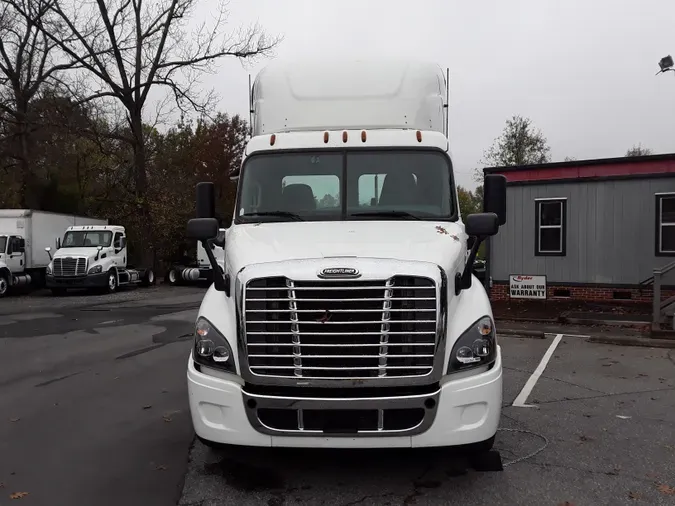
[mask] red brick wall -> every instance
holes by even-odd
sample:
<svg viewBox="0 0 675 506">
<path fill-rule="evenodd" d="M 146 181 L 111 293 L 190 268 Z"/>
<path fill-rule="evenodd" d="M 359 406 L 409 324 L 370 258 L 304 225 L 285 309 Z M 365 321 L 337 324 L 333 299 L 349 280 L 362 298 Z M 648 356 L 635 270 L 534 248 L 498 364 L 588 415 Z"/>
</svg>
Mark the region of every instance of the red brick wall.
<svg viewBox="0 0 675 506">
<path fill-rule="evenodd" d="M 580 286 L 548 286 L 547 288 L 547 299 L 554 299 L 580 300 L 591 301 L 619 301 L 626 302 L 630 301 L 641 302 L 652 302 L 652 288 L 647 289 Z M 509 300 L 509 285 L 504 283 L 494 283 L 490 292 L 490 300 Z M 670 297 L 675 296 L 675 290 L 669 289 L 662 289 L 661 294 L 662 301 Z M 569 290 L 571 296 L 567 297 L 557 297 L 553 294 L 555 290 Z M 630 298 L 622 299 L 613 299 L 614 292 L 623 293 L 630 292 Z"/>
</svg>

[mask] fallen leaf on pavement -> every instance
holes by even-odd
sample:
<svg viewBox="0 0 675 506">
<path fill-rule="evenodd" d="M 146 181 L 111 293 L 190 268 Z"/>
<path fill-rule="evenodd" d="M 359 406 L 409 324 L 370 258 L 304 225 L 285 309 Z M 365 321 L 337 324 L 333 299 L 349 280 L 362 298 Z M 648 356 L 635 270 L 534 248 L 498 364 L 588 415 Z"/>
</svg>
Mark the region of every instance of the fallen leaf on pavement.
<svg viewBox="0 0 675 506">
<path fill-rule="evenodd" d="M 630 499 L 637 500 L 641 498 L 641 494 L 633 492 L 634 491 L 629 491 L 628 494 L 627 494 Z"/>
<path fill-rule="evenodd" d="M 21 419 L 17 417 L 16 418 L 12 418 L 11 417 L 10 422 L 14 422 L 13 423 L 18 421 Z"/>
<path fill-rule="evenodd" d="M 144 405 L 142 409 L 146 410 L 152 408 L 152 405 Z"/>
<path fill-rule="evenodd" d="M 0 488 L 5 488 L 5 486 L 4 482 L 0 482 Z"/>
<path fill-rule="evenodd" d="M 166 415 L 164 417 L 163 415 L 163 420 L 168 423 L 172 421 L 172 418 L 170 416 Z"/>
<path fill-rule="evenodd" d="M 675 488 L 669 486 L 665 484 L 662 484 L 658 486 L 658 490 L 662 493 L 668 495 L 675 495 Z"/>
<path fill-rule="evenodd" d="M 167 466 L 165 465 L 159 465 L 155 467 L 155 470 L 166 470 L 167 468 Z"/>
<path fill-rule="evenodd" d="M 28 492 L 17 492 L 10 494 L 9 498 L 13 500 L 17 499 L 20 499 L 28 495 Z"/>
</svg>

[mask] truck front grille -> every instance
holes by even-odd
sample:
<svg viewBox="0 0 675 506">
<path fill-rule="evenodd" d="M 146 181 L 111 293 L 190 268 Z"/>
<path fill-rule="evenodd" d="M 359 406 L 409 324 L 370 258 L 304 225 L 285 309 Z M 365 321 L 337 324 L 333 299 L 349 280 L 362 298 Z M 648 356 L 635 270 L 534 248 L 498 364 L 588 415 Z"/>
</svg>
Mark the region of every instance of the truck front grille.
<svg viewBox="0 0 675 506">
<path fill-rule="evenodd" d="M 53 262 L 54 269 L 53 270 L 54 276 L 61 277 L 84 275 L 86 274 L 87 260 L 86 258 L 76 257 L 69 257 L 65 258 L 56 258 Z"/>
<path fill-rule="evenodd" d="M 250 281 L 246 286 L 244 307 L 246 343 L 249 370 L 253 375 L 283 377 L 332 379 L 417 377 L 432 374 L 436 348 L 437 318 L 437 295 L 435 282 L 428 278 L 408 276 L 395 276 L 389 279 L 377 281 L 296 281 L 283 277 L 263 278 Z"/>
</svg>

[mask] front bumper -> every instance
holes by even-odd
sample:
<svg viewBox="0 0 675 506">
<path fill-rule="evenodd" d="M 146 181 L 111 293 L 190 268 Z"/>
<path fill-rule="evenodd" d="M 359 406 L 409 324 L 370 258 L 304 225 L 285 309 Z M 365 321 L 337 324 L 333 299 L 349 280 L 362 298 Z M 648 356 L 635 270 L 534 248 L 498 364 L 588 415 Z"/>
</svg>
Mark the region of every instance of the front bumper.
<svg viewBox="0 0 675 506">
<path fill-rule="evenodd" d="M 196 371 L 192 358 L 189 359 L 187 377 L 190 410 L 195 431 L 200 438 L 217 443 L 249 446 L 288 447 L 360 448 L 457 446 L 485 441 L 495 435 L 499 423 L 502 401 L 502 372 L 501 351 L 498 347 L 497 359 L 491 370 L 454 380 L 445 380 L 436 392 L 430 394 L 393 397 L 361 398 L 295 398 L 254 395 L 247 393 L 237 377 L 217 377 Z M 302 409 L 320 408 L 324 410 L 339 409 L 399 409 L 403 407 L 417 407 L 421 405 L 433 412 L 433 416 L 425 416 L 420 425 L 400 435 L 395 432 L 333 436 L 322 433 L 295 433 L 291 435 L 281 431 L 278 435 L 259 420 L 254 411 L 261 407 L 282 407 L 291 406 Z M 433 397 L 434 403 L 426 402 Z"/>
<path fill-rule="evenodd" d="M 102 273 L 82 276 L 62 277 L 56 277 L 52 275 L 46 275 L 46 284 L 47 288 L 95 288 L 107 286 L 108 280 L 108 274 L 104 272 Z"/>
</svg>

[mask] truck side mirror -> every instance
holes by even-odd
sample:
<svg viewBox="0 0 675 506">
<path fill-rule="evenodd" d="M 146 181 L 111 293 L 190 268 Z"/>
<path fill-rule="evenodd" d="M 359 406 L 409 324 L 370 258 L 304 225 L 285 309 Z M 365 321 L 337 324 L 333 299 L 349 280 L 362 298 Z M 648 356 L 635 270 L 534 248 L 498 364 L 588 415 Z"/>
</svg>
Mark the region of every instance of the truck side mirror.
<svg viewBox="0 0 675 506">
<path fill-rule="evenodd" d="M 210 219 L 216 217 L 215 208 L 215 188 L 213 183 L 209 182 L 201 182 L 196 185 L 196 218 L 203 218 Z M 216 227 L 218 223 L 216 219 Z M 216 235 L 215 233 L 212 237 Z"/>
<path fill-rule="evenodd" d="M 51 249 L 52 248 L 48 246 L 44 248 L 47 253 L 49 257 L 50 261 L 52 260 Z"/>
<path fill-rule="evenodd" d="M 188 221 L 187 228 L 187 238 L 194 239 L 200 241 L 206 241 L 215 238 L 219 232 L 218 221 L 214 218 L 196 218 Z"/>
<path fill-rule="evenodd" d="M 476 213 L 468 215 L 465 222 L 465 231 L 471 237 L 475 237 L 465 264 L 463 272 L 455 274 L 455 294 L 458 295 L 463 290 L 471 287 L 471 277 L 476 256 L 479 248 L 484 239 L 497 234 L 499 229 L 499 219 L 496 213 Z"/>
<path fill-rule="evenodd" d="M 484 180 L 484 190 L 483 209 L 484 213 L 493 213 L 497 215 L 498 219 L 498 226 L 506 224 L 506 176 L 499 174 L 487 174 Z"/>
<path fill-rule="evenodd" d="M 497 214 L 493 213 L 474 213 L 466 217 L 465 230 L 468 235 L 481 239 L 498 234 L 499 224 L 499 220 Z"/>
<path fill-rule="evenodd" d="M 56 248 L 57 250 L 61 248 L 61 238 L 59 238 L 61 237 L 57 238 L 56 244 Z"/>
</svg>

